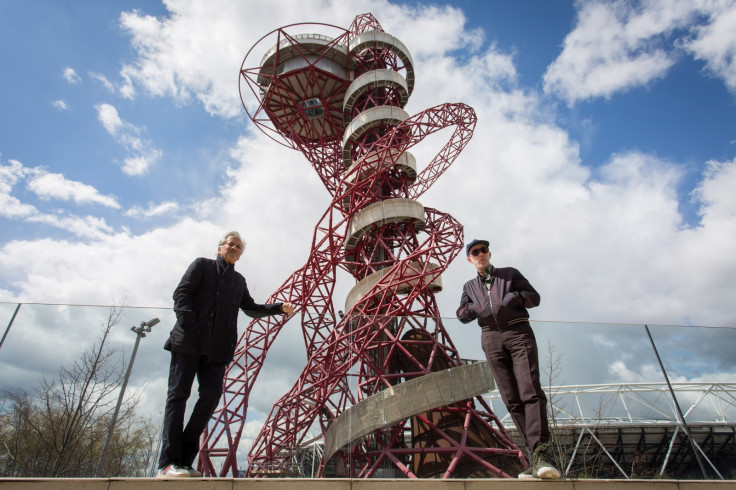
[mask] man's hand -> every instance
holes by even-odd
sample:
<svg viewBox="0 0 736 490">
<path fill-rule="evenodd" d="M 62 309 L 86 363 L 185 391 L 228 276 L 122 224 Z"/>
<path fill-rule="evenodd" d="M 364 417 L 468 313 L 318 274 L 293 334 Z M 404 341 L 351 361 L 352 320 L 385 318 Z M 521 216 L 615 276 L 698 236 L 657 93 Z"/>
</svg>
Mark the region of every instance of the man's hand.
<svg viewBox="0 0 736 490">
<path fill-rule="evenodd" d="M 293 313 L 294 308 L 292 303 L 291 302 L 287 302 L 282 304 L 281 309 L 282 312 L 288 315 L 292 315 Z"/>
</svg>

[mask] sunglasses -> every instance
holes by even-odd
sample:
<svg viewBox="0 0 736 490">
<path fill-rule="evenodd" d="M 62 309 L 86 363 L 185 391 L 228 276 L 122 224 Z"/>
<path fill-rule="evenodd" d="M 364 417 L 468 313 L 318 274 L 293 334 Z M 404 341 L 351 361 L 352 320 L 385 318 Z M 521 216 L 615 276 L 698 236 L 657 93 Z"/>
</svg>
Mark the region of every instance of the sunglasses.
<svg viewBox="0 0 736 490">
<path fill-rule="evenodd" d="M 477 256 L 480 254 L 485 254 L 489 252 L 489 250 L 487 247 L 483 246 L 483 247 L 476 248 L 471 251 L 470 254 L 473 256 Z"/>
</svg>

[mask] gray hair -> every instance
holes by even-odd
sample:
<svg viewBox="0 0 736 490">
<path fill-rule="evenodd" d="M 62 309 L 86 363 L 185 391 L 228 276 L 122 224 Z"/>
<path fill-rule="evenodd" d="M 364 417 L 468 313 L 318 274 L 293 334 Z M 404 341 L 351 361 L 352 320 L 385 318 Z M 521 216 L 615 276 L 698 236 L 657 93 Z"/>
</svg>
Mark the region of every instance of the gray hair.
<svg viewBox="0 0 736 490">
<path fill-rule="evenodd" d="M 245 241 L 237 231 L 230 231 L 225 233 L 219 241 L 218 244 L 218 248 L 226 243 L 228 238 L 231 237 L 235 237 L 239 239 L 240 239 L 243 244 L 243 251 L 245 248 L 246 243 Z"/>
</svg>

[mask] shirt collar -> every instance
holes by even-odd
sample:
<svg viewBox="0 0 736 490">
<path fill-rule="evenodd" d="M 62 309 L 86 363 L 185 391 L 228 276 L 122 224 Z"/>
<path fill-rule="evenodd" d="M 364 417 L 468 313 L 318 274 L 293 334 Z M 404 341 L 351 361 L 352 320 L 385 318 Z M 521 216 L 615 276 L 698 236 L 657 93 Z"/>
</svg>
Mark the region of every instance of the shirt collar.
<svg viewBox="0 0 736 490">
<path fill-rule="evenodd" d="M 229 267 L 233 264 L 228 264 L 221 255 L 218 254 L 216 259 L 219 276 L 223 276 L 227 271 L 228 273 L 228 269 L 232 269 L 232 267 Z"/>
<path fill-rule="evenodd" d="M 493 265 L 492 264 L 488 264 L 490 265 L 486 268 L 486 275 L 484 276 L 482 276 L 480 272 L 478 272 L 478 276 L 482 279 L 487 279 L 491 277 L 495 269 Z"/>
<path fill-rule="evenodd" d="M 486 270 L 486 275 L 482 276 L 479 271 L 478 276 L 479 280 L 489 289 L 493 283 L 494 278 L 493 276 L 494 268 L 490 263 Z"/>
</svg>

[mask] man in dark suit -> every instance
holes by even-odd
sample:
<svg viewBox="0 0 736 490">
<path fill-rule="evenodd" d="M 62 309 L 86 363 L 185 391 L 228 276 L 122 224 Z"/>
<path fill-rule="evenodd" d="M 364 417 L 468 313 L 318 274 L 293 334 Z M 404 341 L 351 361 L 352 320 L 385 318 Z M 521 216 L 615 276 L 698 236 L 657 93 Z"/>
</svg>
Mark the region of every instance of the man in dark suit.
<svg viewBox="0 0 736 490">
<path fill-rule="evenodd" d="M 244 277 L 234 270 L 234 263 L 239 260 L 244 250 L 244 243 L 238 232 L 232 231 L 225 234 L 218 244 L 218 253 L 216 259 L 196 258 L 184 274 L 173 294 L 176 323 L 164 347 L 171 352 L 171 357 L 158 477 L 166 478 L 202 476 L 192 466 L 199 449 L 199 440 L 218 404 L 222 392 L 224 375 L 228 364 L 232 361 L 238 338 L 237 321 L 239 310 L 255 318 L 277 314 L 293 315 L 293 305 L 288 303 L 256 304 L 250 294 Z M 185 428 L 184 421 L 186 407 L 195 375 L 199 383 L 198 399 Z"/>
</svg>

